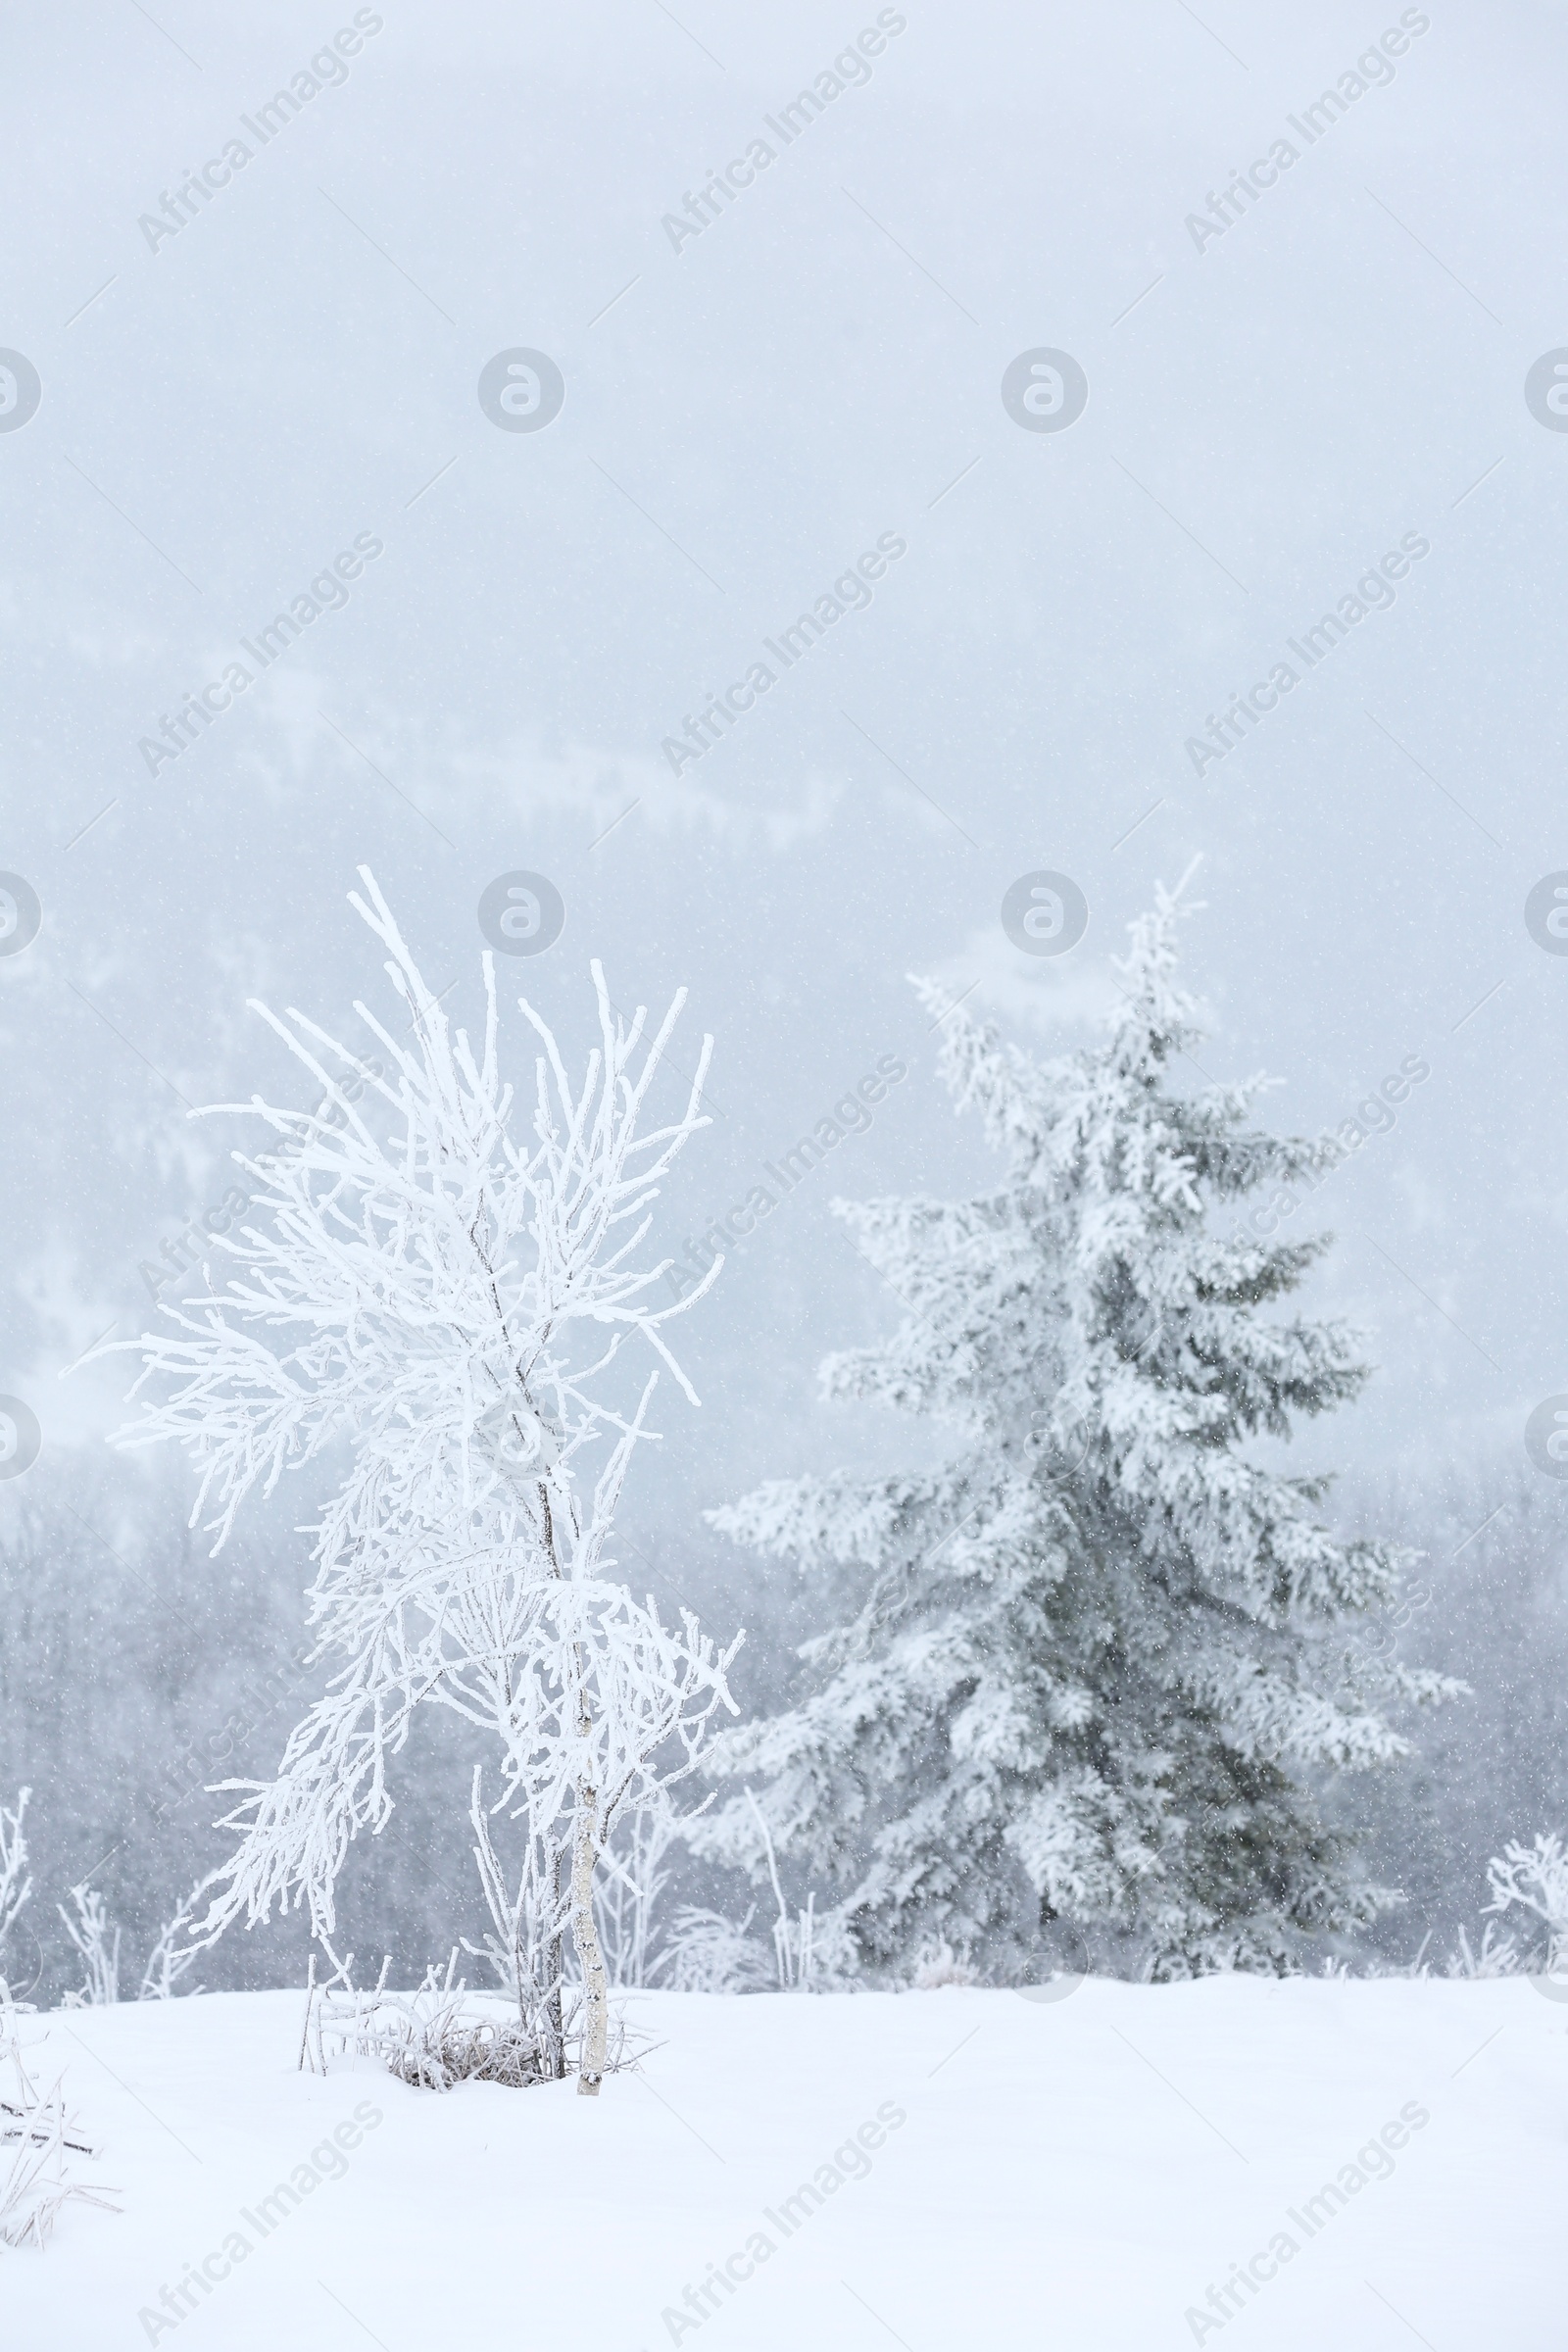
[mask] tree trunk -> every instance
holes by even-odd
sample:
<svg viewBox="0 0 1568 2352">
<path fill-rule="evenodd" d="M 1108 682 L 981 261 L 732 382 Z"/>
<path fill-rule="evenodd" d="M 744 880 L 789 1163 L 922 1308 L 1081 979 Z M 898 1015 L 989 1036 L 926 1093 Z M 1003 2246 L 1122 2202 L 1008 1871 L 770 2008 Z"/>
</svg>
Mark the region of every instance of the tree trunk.
<svg viewBox="0 0 1568 2352">
<path fill-rule="evenodd" d="M 552 2080 L 564 2080 L 565 2072 L 564 2012 L 563 2008 L 564 1939 L 559 1928 L 554 1926 L 546 1949 L 546 1963 L 552 1987 L 547 2007 L 547 2028 L 550 2041 L 549 2073 Z M 560 1845 L 553 1845 L 549 1871 L 550 1916 L 553 1922 L 560 1919 L 561 1866 L 563 1857 Z"/>
<path fill-rule="evenodd" d="M 578 2087 L 579 2095 L 598 2095 L 605 2066 L 608 2042 L 608 1998 L 604 1966 L 593 1914 L 592 1886 L 596 1858 L 597 1790 L 580 1788 L 574 1835 L 571 1888 L 573 1936 L 583 1976 L 584 2011 Z"/>
<path fill-rule="evenodd" d="M 564 2080 L 565 2066 L 564 2009 L 564 1937 L 559 1925 L 553 1925 L 548 1948 L 551 1989 L 548 2012 L 551 2040 L 551 2077 L 556 2080 Z M 564 1569 L 557 1551 L 555 1524 L 547 1482 L 540 1480 L 538 1486 L 546 1551 L 552 1577 L 561 1579 Z M 561 1869 L 564 1853 L 562 1846 L 554 1841 L 552 1825 L 550 1876 L 551 1921 L 561 1921 Z M 575 1880 L 573 1876 L 573 1896 L 575 1900 Z"/>
</svg>

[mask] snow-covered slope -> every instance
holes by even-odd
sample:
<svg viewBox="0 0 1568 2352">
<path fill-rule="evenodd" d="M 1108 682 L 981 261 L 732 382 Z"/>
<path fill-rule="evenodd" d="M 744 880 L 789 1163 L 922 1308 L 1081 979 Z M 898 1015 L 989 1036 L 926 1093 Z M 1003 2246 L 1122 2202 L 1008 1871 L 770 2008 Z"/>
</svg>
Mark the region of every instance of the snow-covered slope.
<svg viewBox="0 0 1568 2352">
<path fill-rule="evenodd" d="M 187 2352 L 434 2352 L 449 2346 L 647 2352 L 675 2343 L 730 2352 L 948 2352 L 986 2345 L 1145 2352 L 1199 2343 L 1312 2351 L 1560 2352 L 1568 2339 L 1560 2246 L 1568 2193 L 1568 2011 L 1527 1983 L 1271 1982 L 1235 1978 L 1156 1989 L 1095 1982 L 1054 2002 L 989 1990 L 842 1998 L 638 1996 L 633 2013 L 663 2044 L 591 2103 L 572 2087 L 416 2093 L 371 2069 L 318 2078 L 294 2071 L 303 2000 L 287 1993 L 214 1996 L 30 2020 L 38 2072 L 68 2066 L 68 2094 L 106 2151 L 83 2175 L 119 2185 L 123 2212 L 68 2211 L 46 2253 L 0 2251 L 0 2341 L 8 2352 L 110 2352 L 153 2342 Z M 181 2318 L 177 2283 L 205 2263 L 210 2283 Z M 1249 2263 L 1255 2283 L 1226 2299 L 1207 2296 Z"/>
</svg>

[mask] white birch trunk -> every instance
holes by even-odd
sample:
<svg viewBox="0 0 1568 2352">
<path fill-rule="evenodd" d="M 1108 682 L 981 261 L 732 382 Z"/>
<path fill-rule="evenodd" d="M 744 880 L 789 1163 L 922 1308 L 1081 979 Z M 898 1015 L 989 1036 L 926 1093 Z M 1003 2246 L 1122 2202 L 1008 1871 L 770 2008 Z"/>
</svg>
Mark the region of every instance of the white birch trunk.
<svg viewBox="0 0 1568 2352">
<path fill-rule="evenodd" d="M 593 1877 L 596 1858 L 597 1791 L 585 1787 L 580 1791 L 574 1838 L 572 1872 L 572 1929 L 583 1977 L 584 2013 L 578 2085 L 579 2095 L 599 2095 L 608 2049 L 608 1999 L 605 1970 L 594 1917 Z"/>
</svg>

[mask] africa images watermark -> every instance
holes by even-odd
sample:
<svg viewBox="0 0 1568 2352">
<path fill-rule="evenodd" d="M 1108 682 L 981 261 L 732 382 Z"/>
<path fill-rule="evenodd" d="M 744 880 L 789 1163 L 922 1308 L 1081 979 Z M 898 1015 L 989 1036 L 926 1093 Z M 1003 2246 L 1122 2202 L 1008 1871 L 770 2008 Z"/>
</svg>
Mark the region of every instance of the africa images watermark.
<svg viewBox="0 0 1568 2352">
<path fill-rule="evenodd" d="M 1403 56 L 1414 40 L 1431 28 L 1431 19 L 1423 10 L 1412 8 L 1402 11 L 1399 28 L 1390 27 L 1316 101 L 1285 119 L 1308 148 L 1312 146 L 1372 87 L 1388 85 L 1396 76 L 1393 60 Z M 1245 172 L 1234 172 L 1223 193 L 1207 192 L 1208 213 L 1192 212 L 1184 222 L 1200 255 L 1211 240 L 1221 236 L 1300 159 L 1302 151 L 1283 136 L 1273 140 L 1266 157 L 1256 158 Z"/>
<path fill-rule="evenodd" d="M 229 137 L 219 156 L 210 159 L 196 172 L 189 171 L 173 192 L 161 191 L 161 213 L 143 212 L 137 223 L 150 250 L 156 255 L 164 241 L 177 235 L 286 125 L 309 103 L 326 87 L 339 86 L 349 78 L 348 59 L 359 55 L 367 39 L 383 29 L 384 19 L 370 8 L 357 10 L 351 27 L 343 27 L 310 61 L 252 117 L 242 113 L 238 119 L 257 145 L 253 148 L 240 136 Z"/>
<path fill-rule="evenodd" d="M 1183 745 L 1199 776 L 1240 745 L 1250 730 L 1330 655 L 1372 611 L 1390 609 L 1396 600 L 1394 582 L 1405 579 L 1413 564 L 1431 553 L 1431 541 L 1413 529 L 1401 536 L 1398 550 L 1392 550 L 1358 578 L 1353 587 L 1298 638 L 1288 637 L 1285 644 L 1302 664 L 1300 672 L 1285 660 L 1274 664 L 1266 680 L 1258 682 L 1245 696 L 1234 694 L 1224 714 L 1207 713 L 1207 734 L 1191 733 Z"/>
<path fill-rule="evenodd" d="M 1406 1102 L 1413 1089 L 1424 1084 L 1432 1073 L 1432 1065 L 1422 1054 L 1411 1053 L 1335 1128 L 1319 1134 L 1313 1163 L 1276 1191 L 1271 1200 L 1253 1206 L 1245 1225 L 1237 1224 L 1231 1238 L 1236 1245 L 1272 1238 L 1283 1220 L 1294 1214 L 1307 1196 L 1315 1192 L 1375 1135 L 1390 1133 L 1396 1123 L 1396 1107 Z"/>
<path fill-rule="evenodd" d="M 0 870 L 0 958 L 23 953 L 36 937 L 42 921 L 42 906 L 37 892 L 26 878 L 13 871 Z"/>
<path fill-rule="evenodd" d="M 0 1394 L 0 1481 L 23 1476 L 38 1458 L 42 1442 L 41 1426 L 36 1415 L 24 1399 L 8 1394 Z"/>
<path fill-rule="evenodd" d="M 222 1726 L 205 1736 L 205 1755 L 192 1736 L 163 1767 L 166 1778 L 176 1785 L 176 1791 L 152 1807 L 152 1820 L 159 1821 L 199 1789 L 211 1790 L 214 1785 L 206 1778 L 241 1753 L 254 1736 L 299 1689 L 316 1656 L 314 1645 L 307 1641 L 291 1651 L 286 1659 L 243 1678 L 239 1696 L 250 1711 L 247 1719 L 231 1709 Z"/>
<path fill-rule="evenodd" d="M 736 1248 L 849 1134 L 864 1132 L 872 1123 L 872 1108 L 907 1076 L 907 1064 L 899 1056 L 885 1053 L 850 1093 L 846 1093 L 775 1164 L 766 1160 L 760 1164 L 767 1183 L 753 1185 L 745 1200 L 714 1219 L 702 1237 L 682 1243 L 683 1256 L 673 1261 L 665 1271 L 665 1281 L 676 1299 L 700 1283 L 726 1248 Z"/>
<path fill-rule="evenodd" d="M 228 1233 L 245 1210 L 264 1196 L 261 1186 L 251 1190 L 237 1183 L 226 1190 L 220 1200 L 190 1219 L 176 1238 L 165 1240 L 159 1247 L 163 1264 L 152 1258 L 141 1260 L 137 1269 L 155 1301 L 172 1281 L 202 1266 L 211 1240 Z M 347 1123 L 345 1105 L 359 1102 L 367 1084 L 383 1078 L 386 1069 L 378 1056 L 371 1055 L 341 1081 L 336 1090 L 341 1101 L 323 1092 L 308 1118 L 324 1129 Z"/>
<path fill-rule="evenodd" d="M 760 696 L 769 691 L 783 671 L 793 667 L 848 612 L 867 609 L 873 601 L 872 587 L 907 551 L 907 541 L 899 533 L 888 531 L 826 590 L 775 639 L 763 636 L 762 644 L 780 666 L 776 672 L 765 661 L 754 662 L 743 679 L 729 686 L 722 697 L 710 697 L 705 710 L 683 716 L 684 735 L 666 735 L 660 746 L 676 776 L 723 738 L 721 731 L 733 728 L 738 716 L 752 710 Z"/>
<path fill-rule="evenodd" d="M 891 2100 L 880 2103 L 874 2119 L 867 2119 L 833 2153 L 832 2159 L 816 2167 L 811 2181 L 802 2181 L 777 2209 L 762 2208 L 762 2218 L 772 2229 L 758 2229 L 720 2264 L 710 2264 L 706 2279 L 696 2286 L 686 2285 L 682 2306 L 666 2306 L 661 2315 L 670 2343 L 676 2344 L 723 2309 L 723 2298 L 732 2297 L 743 2284 L 847 2182 L 864 2179 L 872 2169 L 871 2153 L 883 2147 L 889 2132 L 901 2129 L 907 2119 L 906 2109 Z"/>
<path fill-rule="evenodd" d="M 874 27 L 868 26 L 815 77 L 812 86 L 779 109 L 779 116 L 763 115 L 762 122 L 781 143 L 777 150 L 761 135 L 751 139 L 744 156 L 735 158 L 720 171 L 712 171 L 699 193 L 683 192 L 684 217 L 667 211 L 661 223 L 677 255 L 688 240 L 701 236 L 776 159 L 847 89 L 866 84 L 872 76 L 871 59 L 882 56 L 890 39 L 905 31 L 908 21 L 898 9 L 881 9 Z"/>
<path fill-rule="evenodd" d="M 1371 2181 L 1385 2180 L 1396 2170 L 1394 2151 L 1404 2149 L 1412 2133 L 1423 2130 L 1431 2120 L 1429 2110 L 1415 2100 L 1404 2102 L 1397 2118 L 1392 2119 L 1329 2180 L 1298 2208 L 1287 2208 L 1287 2217 L 1302 2234 L 1299 2239 L 1283 2228 L 1244 2265 L 1237 2265 L 1225 2284 L 1208 2286 L 1205 2307 L 1190 2306 L 1183 2315 L 1198 2345 L 1247 2310 L 1247 2302 L 1310 2241 Z"/>
<path fill-rule="evenodd" d="M 227 664 L 220 679 L 208 682 L 198 695 L 187 693 L 174 714 L 160 713 L 161 735 L 139 738 L 138 747 L 150 774 L 156 776 L 163 765 L 173 762 L 269 666 L 324 612 L 343 609 L 350 601 L 348 585 L 384 553 L 384 542 L 372 532 L 357 533 L 351 549 L 342 551 L 310 583 L 252 639 L 241 636 L 239 643 L 257 666 L 254 672 L 238 661 Z"/>
<path fill-rule="evenodd" d="M 293 2170 L 287 2181 L 278 2181 L 254 2211 L 241 2207 L 239 2216 L 249 2230 L 234 2229 L 197 2264 L 189 2264 L 177 2283 L 161 2287 L 159 2306 L 142 2306 L 137 2315 L 147 2341 L 153 2345 L 201 2307 L 201 2298 L 208 2297 L 317 2187 L 346 2175 L 349 2155 L 383 2119 L 382 2111 L 366 2099 L 355 2106 L 352 2120 L 345 2120 Z"/>
</svg>

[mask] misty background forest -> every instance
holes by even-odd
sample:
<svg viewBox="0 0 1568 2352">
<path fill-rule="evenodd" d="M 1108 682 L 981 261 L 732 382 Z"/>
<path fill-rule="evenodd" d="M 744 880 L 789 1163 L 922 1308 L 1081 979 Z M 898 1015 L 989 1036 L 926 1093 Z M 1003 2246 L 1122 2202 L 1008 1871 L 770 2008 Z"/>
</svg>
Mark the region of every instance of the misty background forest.
<svg viewBox="0 0 1568 2352">
<path fill-rule="evenodd" d="M 824 1356 L 895 1345 L 905 1303 L 832 1202 L 974 1199 L 1002 1176 L 938 1065 L 959 1019 L 1045 1062 L 1103 1038 L 1131 925 L 1199 859 L 1181 963 L 1206 1042 L 1172 1052 L 1172 1096 L 1277 1073 L 1249 1115 L 1272 1136 L 1342 1139 L 1298 1199 L 1252 1214 L 1205 1194 L 1208 1230 L 1263 1251 L 1337 1237 L 1300 1274 L 1299 1312 L 1355 1326 L 1371 1377 L 1324 1418 L 1246 1442 L 1280 1476 L 1332 1475 L 1324 1524 L 1415 1554 L 1372 1629 L 1381 1659 L 1468 1689 L 1388 1719 L 1409 1752 L 1384 1769 L 1306 1771 L 1313 1802 L 1400 1901 L 1320 1948 L 1354 1967 L 1446 1958 L 1477 1926 L 1503 1844 L 1568 1832 L 1568 1495 L 1525 1429 L 1563 1385 L 1563 956 L 1548 912 L 1561 846 L 1556 259 L 1563 166 L 1539 13 L 1504 5 L 1478 24 L 1413 9 L 1375 28 L 1345 8 L 1247 36 L 1165 8 L 1032 18 L 1004 8 L 698 28 L 656 9 L 579 21 L 359 11 L 336 45 L 299 10 L 190 35 L 116 15 L 65 137 L 14 100 L 5 483 L 5 1065 L 3 1387 L 39 1442 L 0 1489 L 0 1801 L 26 1788 L 33 1895 L 4 1967 L 56 1999 L 80 1974 L 58 1905 L 90 1883 L 124 1933 L 127 1981 L 185 1891 L 223 1856 L 210 1782 L 268 1778 L 319 1684 L 302 1598 L 330 1452 L 255 1498 L 215 1559 L 180 1459 L 116 1452 L 133 1353 L 251 1216 L 232 1159 L 253 1094 L 309 1114 L 312 1090 L 247 1003 L 298 1007 L 341 1037 L 377 977 L 344 901 L 368 861 L 454 1027 L 482 1026 L 481 953 L 580 1051 L 596 956 L 618 1013 L 691 990 L 679 1080 L 711 1031 L 705 1128 L 661 1190 L 654 1238 L 671 1301 L 724 1269 L 675 1329 L 700 1410 L 665 1391 L 615 1520 L 616 1575 L 742 1649 L 730 1673 L 744 1721 L 771 1722 L 824 1686 L 801 1647 L 854 1619 L 869 1589 L 855 1561 L 769 1553 L 709 1521 L 771 1480 L 885 1476 L 946 1441 L 816 1383 Z M 383 1832 L 353 1839 L 340 1885 L 344 1937 L 416 1972 L 480 1924 L 465 1819 L 473 1755 L 456 1724 L 419 1717 Z M 300 1914 L 223 1936 L 200 1972 L 213 1987 L 296 1982 L 309 1931 Z M 671 1849 L 663 1905 L 743 1915 L 762 1881 L 715 1841 Z M 14 93 L 54 83 L 68 33 L 46 15 L 10 30 Z M 1065 948 L 1026 912 L 1039 877 L 1065 888 Z M 783 1855 L 788 1904 L 831 1893 L 808 1857 Z"/>
</svg>

